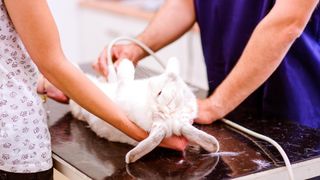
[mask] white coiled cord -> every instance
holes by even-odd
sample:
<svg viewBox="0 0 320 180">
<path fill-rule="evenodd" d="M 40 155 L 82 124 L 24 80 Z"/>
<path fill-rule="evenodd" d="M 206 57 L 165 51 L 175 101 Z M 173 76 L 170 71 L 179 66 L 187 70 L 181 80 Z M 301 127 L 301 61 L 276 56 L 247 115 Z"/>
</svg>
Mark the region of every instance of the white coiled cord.
<svg viewBox="0 0 320 180">
<path fill-rule="evenodd" d="M 128 37 L 119 37 L 115 39 L 108 45 L 107 51 L 108 71 L 109 71 L 108 80 L 110 82 L 116 82 L 117 80 L 115 70 L 112 59 L 112 48 L 117 42 L 122 41 L 127 41 L 136 43 L 138 45 L 148 53 L 154 58 L 155 58 L 158 63 L 164 68 L 165 66 L 163 63 L 153 50 L 152 50 L 142 42 L 136 39 Z M 278 150 L 282 157 L 285 163 L 286 167 L 288 171 L 289 177 L 292 180 L 294 180 L 294 177 L 292 167 L 289 159 L 287 155 L 283 149 L 277 142 L 272 139 L 268 137 L 255 132 L 237 124 L 229 120 L 223 118 L 221 121 L 230 126 L 241 131 L 259 139 L 266 141 L 273 145 Z"/>
</svg>

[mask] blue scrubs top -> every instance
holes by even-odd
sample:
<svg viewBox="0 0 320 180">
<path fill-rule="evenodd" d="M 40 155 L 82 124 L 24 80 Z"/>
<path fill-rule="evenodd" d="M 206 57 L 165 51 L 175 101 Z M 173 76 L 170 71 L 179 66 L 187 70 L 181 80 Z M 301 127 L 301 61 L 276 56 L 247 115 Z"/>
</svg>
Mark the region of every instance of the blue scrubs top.
<svg viewBox="0 0 320 180">
<path fill-rule="evenodd" d="M 264 116 L 291 120 L 310 127 L 320 128 L 320 7 L 318 7 L 313 14 L 306 28 L 301 36 L 297 39 L 280 65 L 270 78 L 239 107 L 247 109 L 252 109 Z M 195 0 L 195 4 L 197 20 L 200 27 L 203 51 L 207 68 L 207 72 L 210 94 L 222 82 L 234 66 L 242 53 L 254 29 L 261 20 L 266 16 L 273 6 L 275 2 L 274 0 Z"/>
</svg>

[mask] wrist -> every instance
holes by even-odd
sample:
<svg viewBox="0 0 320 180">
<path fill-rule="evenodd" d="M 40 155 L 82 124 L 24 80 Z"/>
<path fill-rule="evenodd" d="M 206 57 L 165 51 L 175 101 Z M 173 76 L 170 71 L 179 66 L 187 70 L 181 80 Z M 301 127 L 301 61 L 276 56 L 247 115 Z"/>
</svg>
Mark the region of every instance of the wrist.
<svg viewBox="0 0 320 180">
<path fill-rule="evenodd" d="M 138 45 L 134 43 L 131 44 L 132 52 L 134 52 L 133 57 L 131 57 L 133 62 L 136 64 L 142 59 L 147 56 L 148 56 L 148 54 L 143 48 Z"/>
<path fill-rule="evenodd" d="M 156 51 L 153 46 L 152 43 L 153 42 L 149 40 L 151 39 L 143 34 L 141 34 L 135 38 L 140 41 L 148 47 L 153 51 Z M 141 47 L 136 44 L 135 44 L 140 50 L 138 52 L 141 59 L 147 56 L 149 56 L 149 53 L 148 53 Z"/>
<path fill-rule="evenodd" d="M 209 111 L 212 118 L 213 119 L 220 119 L 224 117 L 227 113 L 226 111 L 226 107 L 224 105 L 219 99 L 212 95 L 212 96 L 208 98 L 209 104 L 210 104 L 209 106 L 210 110 Z"/>
</svg>

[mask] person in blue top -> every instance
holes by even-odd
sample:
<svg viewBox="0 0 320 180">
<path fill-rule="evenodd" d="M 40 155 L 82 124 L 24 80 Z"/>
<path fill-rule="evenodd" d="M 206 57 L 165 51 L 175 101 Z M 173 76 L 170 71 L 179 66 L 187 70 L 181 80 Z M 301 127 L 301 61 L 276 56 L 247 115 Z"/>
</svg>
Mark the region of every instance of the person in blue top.
<svg viewBox="0 0 320 180">
<path fill-rule="evenodd" d="M 137 37 L 154 50 L 158 50 L 177 39 L 186 32 L 197 22 L 200 28 L 203 51 L 206 64 L 210 95 L 207 99 L 197 101 L 199 105 L 198 123 L 208 124 L 227 115 L 237 107 L 248 112 L 254 112 L 262 116 L 289 120 L 315 128 L 320 128 L 320 7 L 317 7 L 320 0 L 240 0 L 167 0 L 146 29 Z M 114 59 L 129 58 L 135 63 L 147 55 L 142 49 L 134 44 L 120 45 L 113 48 Z M 94 65 L 95 69 L 106 75 L 105 62 L 105 52 L 103 52 L 99 59 Z"/>
</svg>

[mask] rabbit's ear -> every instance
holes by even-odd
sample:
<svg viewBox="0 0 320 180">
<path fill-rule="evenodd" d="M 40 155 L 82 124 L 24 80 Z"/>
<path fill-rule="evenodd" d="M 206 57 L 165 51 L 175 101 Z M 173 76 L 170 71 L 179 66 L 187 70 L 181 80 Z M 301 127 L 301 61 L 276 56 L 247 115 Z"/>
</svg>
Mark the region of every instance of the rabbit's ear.
<svg viewBox="0 0 320 180">
<path fill-rule="evenodd" d="M 190 124 L 187 124 L 182 127 L 182 135 L 188 139 L 190 141 L 195 143 L 199 145 L 203 148 L 209 152 L 218 152 L 220 147 L 219 148 L 219 143 L 216 138 L 194 127 Z"/>
<path fill-rule="evenodd" d="M 177 75 L 179 75 L 180 72 L 179 61 L 176 57 L 173 57 L 169 58 L 166 68 L 166 72 L 169 72 L 167 73 L 171 72 Z"/>
<path fill-rule="evenodd" d="M 165 136 L 166 134 L 165 128 L 163 124 L 156 123 L 158 124 L 153 124 L 153 125 L 150 132 L 148 137 L 142 141 L 133 149 L 129 151 L 126 155 L 126 163 L 131 163 L 136 161 L 151 151 L 159 145 Z"/>
<path fill-rule="evenodd" d="M 126 81 L 130 80 L 128 81 L 134 80 L 135 69 L 133 64 L 132 61 L 131 61 L 127 59 L 122 59 L 119 64 L 117 68 L 117 76 L 118 80 L 122 81 Z"/>
</svg>

